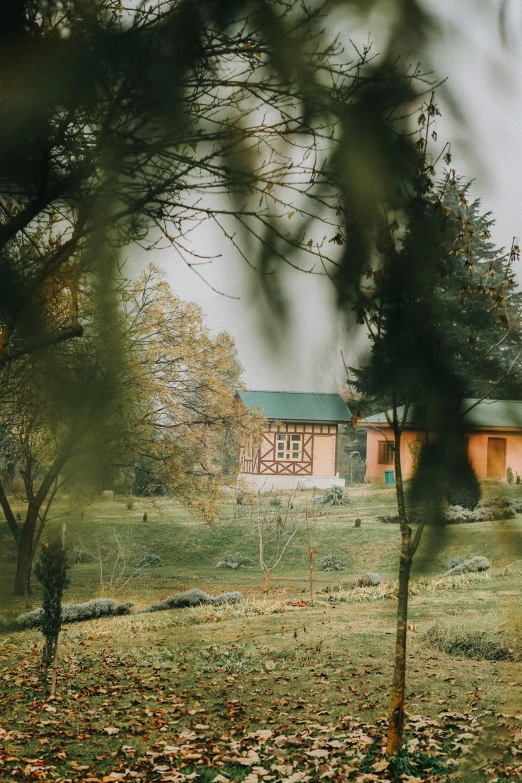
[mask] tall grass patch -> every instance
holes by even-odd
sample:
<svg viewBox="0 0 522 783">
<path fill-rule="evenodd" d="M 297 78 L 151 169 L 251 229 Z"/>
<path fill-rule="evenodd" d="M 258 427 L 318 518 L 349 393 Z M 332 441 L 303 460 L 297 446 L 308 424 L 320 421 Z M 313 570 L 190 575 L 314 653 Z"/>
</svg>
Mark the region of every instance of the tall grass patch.
<svg viewBox="0 0 522 783">
<path fill-rule="evenodd" d="M 515 621 L 500 621 L 494 612 L 486 614 L 479 613 L 466 617 L 461 615 L 441 619 L 434 623 L 426 632 L 425 639 L 432 646 L 447 654 L 460 657 L 499 661 L 522 661 L 522 636 L 520 624 Z"/>
</svg>

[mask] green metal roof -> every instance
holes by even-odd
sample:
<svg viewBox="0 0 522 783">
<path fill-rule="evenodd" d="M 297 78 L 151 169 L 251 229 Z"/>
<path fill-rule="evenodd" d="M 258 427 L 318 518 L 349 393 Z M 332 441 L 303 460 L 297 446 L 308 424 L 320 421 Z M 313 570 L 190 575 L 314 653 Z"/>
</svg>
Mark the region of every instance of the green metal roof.
<svg viewBox="0 0 522 783">
<path fill-rule="evenodd" d="M 522 428 L 522 400 L 495 400 L 485 399 L 479 402 L 473 398 L 465 398 L 462 403 L 462 409 L 465 421 L 468 425 L 478 427 L 515 428 Z M 363 419 L 362 424 L 386 424 L 387 420 L 383 412 Z M 408 424 L 415 424 L 415 407 L 412 406 L 408 414 Z M 401 406 L 398 410 L 398 417 L 401 418 L 405 406 Z"/>
<path fill-rule="evenodd" d="M 324 421 L 333 422 L 350 422 L 352 417 L 349 410 L 339 394 L 308 393 L 277 391 L 243 391 L 239 390 L 238 394 L 246 407 L 252 409 L 261 409 L 263 416 L 269 419 L 284 421 L 290 420 L 312 422 Z"/>
</svg>

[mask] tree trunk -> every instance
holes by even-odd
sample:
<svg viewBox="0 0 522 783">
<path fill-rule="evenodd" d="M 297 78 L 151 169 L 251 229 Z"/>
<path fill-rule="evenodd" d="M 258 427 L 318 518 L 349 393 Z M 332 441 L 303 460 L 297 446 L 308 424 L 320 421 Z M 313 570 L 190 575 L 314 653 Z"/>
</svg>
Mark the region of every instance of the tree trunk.
<svg viewBox="0 0 522 783">
<path fill-rule="evenodd" d="M 26 519 L 21 530 L 20 541 L 18 547 L 18 553 L 17 568 L 13 594 L 17 596 L 26 596 L 26 599 L 30 594 L 30 580 L 34 554 L 34 537 L 38 513 L 38 508 L 30 504 L 27 513 Z"/>
<path fill-rule="evenodd" d="M 404 712 L 406 664 L 407 621 L 409 580 L 411 567 L 410 548 L 411 535 L 407 532 L 402 536 L 399 578 L 397 621 L 393 678 L 390 706 L 387 745 L 387 755 L 395 755 L 400 751 L 402 744 L 404 724 Z"/>
<path fill-rule="evenodd" d="M 57 636 L 55 642 L 52 670 L 51 696 L 54 697 L 56 696 L 57 674 L 58 656 L 59 636 Z"/>
<path fill-rule="evenodd" d="M 392 690 L 391 694 L 387 746 L 387 755 L 396 755 L 401 749 L 403 736 L 406 665 L 407 623 L 409 581 L 412 561 L 411 546 L 411 536 L 412 532 L 407 521 L 400 454 L 401 438 L 401 429 L 394 419 L 394 461 L 397 499 L 401 536 L 401 552 L 400 556 L 397 623 Z"/>
</svg>

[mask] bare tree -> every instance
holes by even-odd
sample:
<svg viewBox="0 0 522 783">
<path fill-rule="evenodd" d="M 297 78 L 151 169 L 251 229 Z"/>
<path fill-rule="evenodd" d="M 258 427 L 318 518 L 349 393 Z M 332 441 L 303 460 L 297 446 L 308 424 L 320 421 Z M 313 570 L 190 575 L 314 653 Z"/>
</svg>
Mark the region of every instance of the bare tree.
<svg viewBox="0 0 522 783">
<path fill-rule="evenodd" d="M 272 572 L 279 564 L 298 531 L 303 527 L 303 521 L 302 516 L 294 507 L 295 496 L 287 495 L 284 499 L 277 496 L 272 497 L 273 503 L 261 497 L 261 491 L 259 491 L 256 504 L 253 510 L 255 530 L 257 535 L 259 547 L 259 562 L 264 575 L 264 591 L 268 593 Z"/>
</svg>

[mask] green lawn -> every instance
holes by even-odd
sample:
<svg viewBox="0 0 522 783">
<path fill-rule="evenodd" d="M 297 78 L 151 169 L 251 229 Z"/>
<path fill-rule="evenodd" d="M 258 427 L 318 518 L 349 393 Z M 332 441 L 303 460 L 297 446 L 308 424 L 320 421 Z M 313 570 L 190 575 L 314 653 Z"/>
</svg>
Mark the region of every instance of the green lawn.
<svg viewBox="0 0 522 783">
<path fill-rule="evenodd" d="M 124 502 L 100 502 L 70 511 L 66 500 L 55 507 L 56 519 L 48 526 L 48 536 L 59 530 L 66 522 L 67 549 L 84 548 L 95 554 L 98 546 L 116 549 L 116 538 L 131 557 L 147 552 L 159 553 L 164 564 L 161 568 L 143 570 L 120 594 L 140 600 L 143 594 L 155 593 L 161 577 L 172 579 L 172 585 L 196 576 L 195 582 L 226 589 L 256 589 L 262 582 L 255 525 L 256 506 L 239 509 L 232 500 L 222 508 L 219 521 L 210 528 L 178 505 L 161 501 L 155 504 L 137 499 L 130 511 Z M 383 579 L 392 579 L 396 576 L 399 539 L 397 526 L 378 523 L 377 516 L 393 512 L 396 507 L 393 488 L 360 486 L 347 489 L 353 503 L 348 506 L 315 506 L 321 513 L 311 532 L 312 547 L 317 551 L 315 577 L 319 585 L 355 577 L 368 570 L 377 571 Z M 448 526 L 431 536 L 428 531 L 417 557 L 413 575 L 435 575 L 444 571 L 449 560 L 455 556 L 485 555 L 498 566 L 522 557 L 520 538 L 520 518 L 499 522 Z M 272 577 L 274 587 L 282 586 L 298 590 L 308 579 L 308 547 L 306 531 L 301 528 Z M 99 591 L 99 567 L 92 561 L 72 568 L 70 600 L 91 597 Z M 22 603 L 8 600 L 14 569 L 14 545 L 5 522 L 0 526 L 0 539 L 3 543 L 4 555 L 0 577 L 2 592 L 10 605 L 17 608 Z M 237 551 L 252 559 L 255 567 L 233 571 L 214 567 L 224 555 Z M 328 554 L 336 554 L 345 567 L 345 571 L 333 573 L 320 571 L 319 561 Z M 314 493 L 306 491 L 295 494 L 295 509 L 312 508 Z M 503 490 L 513 496 L 522 496 L 522 487 L 515 486 Z M 360 529 L 353 526 L 356 516 L 363 520 Z M 110 577 L 110 561 L 105 568 L 105 576 Z M 141 521 L 145 511 L 148 517 L 148 522 Z"/>
<path fill-rule="evenodd" d="M 224 507 L 219 522 L 209 528 L 175 505 L 138 503 L 129 511 L 122 502 L 95 504 L 83 509 L 84 520 L 62 500 L 57 528 L 66 520 L 68 548 L 82 545 L 91 551 L 116 537 L 133 553 L 160 552 L 164 565 L 130 580 L 115 597 L 132 599 L 137 607 L 195 585 L 211 593 L 239 588 L 246 599 L 236 606 L 205 607 L 101 620 L 67 626 L 62 633 L 58 700 L 43 703 L 38 699 L 39 632 L 7 633 L 0 640 L 0 673 L 4 688 L 1 726 L 8 731 L 0 758 L 1 780 L 44 779 L 94 781 L 125 779 L 143 781 L 213 780 L 215 776 L 244 781 L 400 780 L 447 780 L 454 763 L 471 765 L 469 781 L 520 780 L 522 663 L 510 661 L 486 661 L 445 654 L 430 645 L 424 635 L 433 622 L 460 619 L 465 623 L 499 622 L 502 629 L 516 623 L 520 605 L 520 518 L 503 522 L 453 526 L 425 541 L 421 571 L 414 572 L 413 581 L 439 575 L 453 555 L 487 555 L 494 565 L 490 572 L 448 590 L 433 590 L 429 581 L 411 597 L 408 661 L 408 758 L 397 767 L 387 768 L 380 754 L 389 695 L 396 601 L 362 593 L 357 601 L 337 602 L 324 588 L 372 569 L 391 581 L 397 570 L 398 528 L 377 522 L 376 517 L 394 510 L 393 489 L 360 486 L 349 490 L 353 505 L 326 509 L 311 534 L 317 560 L 329 553 L 337 554 L 347 570 L 333 574 L 315 570 L 315 606 L 298 605 L 308 597 L 308 543 L 299 533 L 273 577 L 269 594 L 263 595 L 260 567 L 232 571 L 214 568 L 218 559 L 237 550 L 256 561 L 256 539 L 249 513 L 236 520 L 233 502 Z M 66 600 L 84 600 L 100 593 L 99 572 L 94 564 L 74 565 Z M 6 593 L 14 572 L 14 564 L 4 561 L 1 574 Z M 23 608 L 21 600 L 6 596 L 5 607 L 10 614 Z M 296 495 L 295 503 L 311 505 L 312 493 Z M 357 515 L 363 520 L 360 529 L 353 526 Z M 522 487 L 506 489 L 514 496 Z"/>
</svg>

